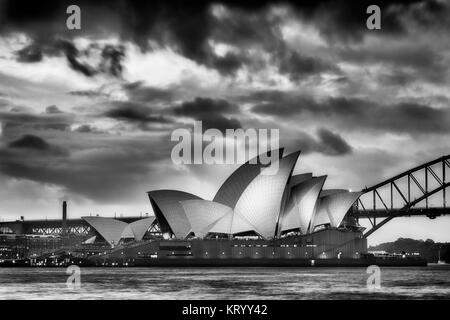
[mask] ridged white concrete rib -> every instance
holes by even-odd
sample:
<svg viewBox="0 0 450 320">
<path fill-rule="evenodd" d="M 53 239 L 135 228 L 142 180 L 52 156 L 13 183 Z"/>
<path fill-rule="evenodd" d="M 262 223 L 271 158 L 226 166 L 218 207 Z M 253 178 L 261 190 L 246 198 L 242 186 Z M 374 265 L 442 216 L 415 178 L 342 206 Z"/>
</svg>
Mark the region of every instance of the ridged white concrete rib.
<svg viewBox="0 0 450 320">
<path fill-rule="evenodd" d="M 288 201 L 285 207 L 284 212 L 281 213 L 280 224 L 280 230 L 283 231 L 298 229 L 300 228 L 300 214 L 294 197 L 291 196 Z"/>
<path fill-rule="evenodd" d="M 298 190 L 294 189 L 294 193 L 297 200 L 297 205 L 299 209 L 300 215 L 300 229 L 303 234 L 307 233 L 310 225 L 311 220 L 315 211 L 316 206 L 318 198 L 326 179 L 326 175 L 321 177 L 313 178 L 311 184 L 305 183 L 307 184 L 303 188 L 299 187 Z"/>
<path fill-rule="evenodd" d="M 132 230 L 130 225 L 128 224 L 122 232 L 121 237 L 121 239 L 134 239 L 135 237 L 135 236 Z"/>
<path fill-rule="evenodd" d="M 339 227 L 345 215 L 353 204 L 359 197 L 362 194 L 359 192 L 340 192 L 331 194 L 320 198 L 318 205 L 318 209 L 314 221 L 314 227 L 325 223 L 329 223 L 333 227 Z"/>
<path fill-rule="evenodd" d="M 232 227 L 234 212 L 230 212 L 216 222 L 209 230 L 210 234 L 211 233 L 229 234 L 228 235 L 232 234 L 232 230 L 231 232 Z"/>
<path fill-rule="evenodd" d="M 329 218 L 328 214 L 326 210 L 321 210 L 322 204 L 323 200 L 324 202 L 324 197 L 320 197 L 317 202 L 315 212 L 311 221 L 310 230 L 310 232 L 314 232 L 315 228 L 318 226 L 326 224 L 330 224 L 331 222 Z"/>
<path fill-rule="evenodd" d="M 221 203 L 233 209 L 234 209 L 239 199 L 244 191 L 254 178 L 259 175 L 263 166 L 259 162 L 252 164 L 258 156 L 250 160 L 241 166 L 230 175 L 222 185 L 216 194 L 213 200 L 215 202 Z M 279 154 L 279 158 L 282 158 L 283 149 L 279 149 L 271 151 Z"/>
<path fill-rule="evenodd" d="M 293 175 L 290 180 L 290 187 L 293 187 L 301 183 L 311 179 L 313 178 L 312 173 L 303 173 L 305 174 L 301 174 Z"/>
<path fill-rule="evenodd" d="M 275 231 L 282 205 L 283 194 L 289 177 L 295 165 L 300 152 L 295 152 L 279 160 L 279 168 L 276 174 L 263 174 L 263 170 L 248 186 L 244 191 L 236 204 L 235 213 L 239 214 L 255 227 L 258 234 L 267 239 L 275 237 Z"/>
<path fill-rule="evenodd" d="M 233 214 L 233 210 L 229 207 L 220 203 L 204 200 L 186 200 L 180 202 L 184 209 L 186 215 L 191 225 L 193 231 L 196 237 L 205 237 L 213 225 L 220 219 L 228 214 Z"/>
<path fill-rule="evenodd" d="M 96 230 L 108 243 L 113 244 L 117 244 L 121 238 L 122 233 L 127 226 L 127 223 L 112 218 L 108 218 L 93 216 L 82 217 L 83 221 L 84 220 Z"/>
<path fill-rule="evenodd" d="M 188 219 L 180 202 L 186 200 L 200 199 L 199 197 L 189 193 L 172 190 L 159 190 L 148 192 L 151 201 L 157 219 L 160 226 L 167 222 L 175 237 L 179 239 L 184 239 L 191 231 L 191 226 Z M 156 204 L 156 209 L 154 205 L 154 204 Z"/>
<path fill-rule="evenodd" d="M 281 230 L 285 231 L 299 228 L 302 233 L 306 234 L 311 221 L 320 192 L 326 179 L 326 175 L 321 177 L 312 178 L 297 185 L 291 189 L 290 199 L 282 218 L 281 223 Z"/>
<path fill-rule="evenodd" d="M 229 212 L 212 226 L 209 230 L 210 233 L 218 233 L 231 235 L 246 232 L 254 231 L 257 229 L 252 225 L 244 218 L 239 214 L 235 212 Z"/>
<path fill-rule="evenodd" d="M 132 222 L 130 225 L 131 228 L 136 240 L 138 241 L 142 240 L 142 239 L 149 228 L 154 222 L 156 218 L 154 217 L 149 217 L 147 218 L 142 219 Z"/>
</svg>

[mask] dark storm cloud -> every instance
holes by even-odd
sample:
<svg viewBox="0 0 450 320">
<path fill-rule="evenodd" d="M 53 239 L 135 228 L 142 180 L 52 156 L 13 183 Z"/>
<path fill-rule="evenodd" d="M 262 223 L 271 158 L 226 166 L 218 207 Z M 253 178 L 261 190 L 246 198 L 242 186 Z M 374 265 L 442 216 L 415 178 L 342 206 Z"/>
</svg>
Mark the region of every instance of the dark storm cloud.
<svg viewBox="0 0 450 320">
<path fill-rule="evenodd" d="M 357 49 L 344 48 L 337 53 L 342 61 L 347 61 L 352 63 L 365 65 L 370 64 L 385 65 L 393 74 L 388 76 L 388 80 L 406 82 L 427 80 L 439 83 L 443 81 L 447 75 L 447 64 L 442 54 L 428 45 L 421 45 L 409 42 L 407 43 L 393 43 L 385 44 L 381 43 L 374 47 L 365 47 Z"/>
<path fill-rule="evenodd" d="M 88 76 L 96 72 L 77 59 L 77 52 L 69 40 L 76 36 L 97 36 L 105 33 L 104 29 L 117 34 L 124 40 L 132 40 L 144 50 L 150 50 L 149 38 L 164 46 L 170 46 L 186 57 L 213 68 L 226 75 L 234 74 L 246 60 L 241 56 L 235 54 L 218 58 L 211 50 L 208 41 L 211 37 L 220 35 L 221 40 L 233 44 L 246 43 L 254 41 L 266 44 L 266 50 L 275 52 L 279 41 L 273 41 L 274 27 L 279 21 L 262 20 L 254 14 L 263 12 L 273 5 L 290 5 L 299 16 L 316 26 L 324 37 L 331 41 L 340 40 L 360 40 L 367 31 L 365 24 L 367 17 L 366 8 L 373 3 L 368 0 L 354 2 L 344 1 L 241 1 L 233 0 L 218 2 L 206 0 L 190 1 L 137 1 L 105 0 L 93 1 L 82 0 L 76 2 L 82 9 L 82 29 L 69 32 L 65 29 L 66 7 L 74 3 L 65 0 L 49 3 L 21 0 L 4 0 L 0 16 L 0 29 L 4 33 L 15 31 L 24 32 L 34 40 L 32 46 L 21 50 L 18 54 L 19 61 L 37 62 L 43 58 L 42 45 L 58 39 L 68 38 L 63 49 L 72 68 Z M 376 3 L 382 8 L 383 35 L 404 33 L 408 30 L 400 18 L 405 10 L 418 1 L 412 0 L 381 0 Z M 122 69 L 120 62 L 124 52 L 116 48 L 104 47 L 102 56 L 110 62 L 109 72 L 113 75 L 120 75 Z M 211 16 L 211 5 L 223 3 L 234 11 L 230 18 L 217 30 L 218 21 Z M 445 6 L 434 1 L 424 1 L 431 4 L 422 7 L 420 12 L 416 12 L 422 19 L 424 24 L 432 22 L 432 18 L 440 14 L 439 8 Z M 247 20 L 239 18 L 239 13 L 251 13 L 252 18 Z"/>
<path fill-rule="evenodd" d="M 46 107 L 46 113 L 49 114 L 59 114 L 63 112 L 57 107 L 58 106 L 53 105 Z"/>
<path fill-rule="evenodd" d="M 77 141 L 76 146 L 82 145 L 82 151 L 85 155 L 81 158 L 76 156 L 77 148 L 71 148 L 71 154 L 61 152 L 57 154 L 43 150 L 30 149 L 30 146 L 38 144 L 39 139 L 27 139 L 26 144 L 22 138 L 16 142 L 24 146 L 19 148 L 15 147 L 0 148 L 0 172 L 7 176 L 34 181 L 45 184 L 50 184 L 62 187 L 68 194 L 79 195 L 102 202 L 115 202 L 122 199 L 136 198 L 136 188 L 145 187 L 152 175 L 156 171 L 155 166 L 170 155 L 170 137 L 165 136 L 160 138 L 147 139 L 107 138 L 91 149 L 87 140 Z M 50 147 L 50 151 L 60 149 L 60 147 L 46 142 Z M 33 161 L 26 161 L 32 156 Z"/>
<path fill-rule="evenodd" d="M 67 40 L 58 40 L 53 45 L 53 50 L 58 51 L 58 50 L 64 53 L 71 68 L 89 77 L 99 73 L 106 73 L 116 77 L 120 77 L 123 69 L 121 63 L 125 55 L 124 48 L 121 46 L 105 45 L 101 50 L 100 57 L 101 55 L 101 62 L 95 66 L 80 61 L 80 56 L 84 55 L 89 57 L 92 54 L 91 51 L 98 50 L 97 46 L 92 46 L 82 53 L 79 51 L 73 43 Z"/>
<path fill-rule="evenodd" d="M 143 49 L 149 49 L 148 39 L 152 38 L 161 42 L 166 41 L 178 48 L 181 53 L 190 58 L 199 61 L 206 58 L 205 43 L 208 33 L 208 12 L 209 4 L 203 1 L 187 2 L 176 1 L 172 4 L 165 1 L 95 1 L 95 2 L 84 0 L 76 2 L 82 9 L 82 29 L 68 32 L 64 25 L 67 17 L 66 8 L 74 2 L 70 1 L 57 1 L 50 4 L 46 2 L 41 4 L 31 1 L 20 0 L 18 1 L 5 1 L 4 8 L 0 13 L 0 28 L 3 32 L 20 31 L 27 33 L 35 42 L 35 46 L 55 39 L 87 35 L 97 35 L 104 34 L 104 30 L 115 31 L 125 40 L 131 40 L 137 44 Z M 73 52 L 66 51 L 70 65 L 89 76 L 89 71 L 73 59 L 74 50 L 70 48 L 65 49 Z M 112 61 L 122 53 L 105 48 L 104 54 L 109 57 L 113 57 Z M 120 70 L 112 68 L 113 73 Z"/>
<path fill-rule="evenodd" d="M 140 103 L 120 101 L 116 101 L 112 103 L 112 108 L 106 111 L 103 116 L 136 125 L 139 129 L 144 130 L 150 130 L 154 127 L 151 125 L 171 124 L 174 122 L 160 113 L 149 107 Z"/>
<path fill-rule="evenodd" d="M 221 115 L 213 115 L 215 116 L 204 117 L 196 120 L 201 120 L 203 125 L 203 130 L 212 129 L 217 129 L 221 131 L 222 133 L 226 133 L 227 128 L 228 129 L 238 129 L 242 127 L 240 121 L 235 118 L 227 118 Z"/>
<path fill-rule="evenodd" d="M 292 81 L 297 81 L 301 79 L 310 75 L 319 74 L 323 72 L 328 71 L 339 72 L 338 68 L 330 63 L 326 62 L 314 57 L 303 56 L 297 53 L 293 52 L 289 53 L 287 58 L 281 60 L 279 67 L 280 73 L 288 74 Z"/>
<path fill-rule="evenodd" d="M 32 50 L 40 50 L 42 55 L 46 55 L 53 56 L 64 54 L 65 55 L 70 67 L 74 70 L 83 74 L 86 76 L 92 76 L 96 73 L 93 67 L 87 64 L 83 63 L 78 60 L 79 52 L 75 45 L 70 41 L 61 39 L 57 39 L 57 40 L 37 42 L 40 40 L 34 40 L 35 42 L 27 47 L 35 48 Z M 28 49 L 26 47 L 20 51 Z M 17 58 L 20 59 L 20 53 Z M 32 60 L 27 62 L 33 62 Z"/>
<path fill-rule="evenodd" d="M 320 153 L 329 156 L 340 156 L 352 153 L 353 149 L 341 136 L 326 129 L 322 128 L 317 131 L 317 138 L 314 137 L 307 133 L 302 131 L 293 133 L 294 139 L 285 139 L 284 143 L 287 145 L 285 146 L 294 150 L 301 150 L 303 155 L 314 153 Z"/>
<path fill-rule="evenodd" d="M 323 128 L 319 130 L 318 135 L 324 149 L 320 151 L 326 154 L 333 155 L 342 155 L 347 154 L 352 152 L 352 148 L 341 136 L 326 129 Z"/>
<path fill-rule="evenodd" d="M 423 1 L 420 6 L 413 6 L 409 12 L 409 18 L 416 23 L 425 28 L 440 29 L 447 32 L 450 25 L 449 13 L 450 7 L 447 2 L 443 1 Z"/>
<path fill-rule="evenodd" d="M 242 57 L 238 55 L 230 53 L 228 53 L 223 57 L 214 57 L 212 64 L 213 67 L 218 70 L 221 74 L 226 75 L 231 75 L 235 74 L 237 70 L 239 70 L 246 60 Z"/>
<path fill-rule="evenodd" d="M 141 102 L 171 102 L 174 96 L 173 90 L 168 89 L 164 89 L 153 87 L 147 86 L 141 81 L 136 81 L 138 82 L 127 83 L 123 85 L 129 99 L 129 100 Z"/>
<path fill-rule="evenodd" d="M 80 90 L 76 91 L 71 91 L 67 93 L 74 96 L 87 97 L 91 98 L 100 97 L 107 97 L 108 95 L 104 93 L 98 91 L 92 90 Z"/>
<path fill-rule="evenodd" d="M 182 104 L 174 108 L 175 114 L 184 116 L 195 117 L 202 116 L 206 114 L 217 113 L 224 114 L 228 114 L 233 113 L 239 110 L 237 106 L 223 99 L 216 99 L 197 97 L 195 100 L 182 103 Z"/>
<path fill-rule="evenodd" d="M 238 113 L 239 107 L 223 99 L 214 100 L 216 99 L 197 97 L 195 100 L 182 103 L 181 105 L 174 107 L 174 114 L 179 116 L 188 117 L 198 121 L 202 121 L 204 130 L 212 128 L 217 129 L 223 132 L 227 129 L 237 129 L 242 127 L 242 126 L 239 120 L 230 116 L 230 114 Z"/>
<path fill-rule="evenodd" d="M 254 106 L 252 110 L 256 113 L 270 115 L 288 120 L 292 118 L 317 121 L 325 119 L 333 119 L 332 123 L 347 129 L 367 129 L 415 134 L 442 133 L 450 132 L 450 110 L 434 108 L 427 105 L 409 102 L 404 102 L 391 105 L 385 105 L 369 100 L 354 98 L 329 98 L 319 102 L 309 97 L 295 97 L 281 94 L 281 92 L 271 91 L 256 94 L 256 97 L 265 97 L 266 102 Z"/>
<path fill-rule="evenodd" d="M 85 124 L 83 124 L 73 130 L 74 132 L 83 133 L 93 133 L 95 134 L 100 133 L 104 133 L 104 131 L 100 130 L 97 128 L 91 125 Z"/>
<path fill-rule="evenodd" d="M 15 136 L 20 133 L 35 130 L 53 130 L 66 131 L 70 129 L 70 125 L 73 123 L 74 119 L 73 115 L 60 112 L 54 112 L 58 108 L 54 109 L 52 106 L 44 113 L 33 113 L 25 111 L 20 108 L 15 108 L 8 112 L 0 112 L 0 120 L 3 125 L 3 135 L 8 136 Z M 53 112 L 48 112 L 49 110 Z"/>
<path fill-rule="evenodd" d="M 9 147 L 12 148 L 24 148 L 40 150 L 48 150 L 50 149 L 50 145 L 43 139 L 37 136 L 31 135 L 25 135 L 20 138 L 16 140 L 9 143 Z"/>
<path fill-rule="evenodd" d="M 33 158 L 40 155 L 36 155 L 35 151 L 41 152 L 44 156 L 58 157 L 69 154 L 66 150 L 58 146 L 50 144 L 44 139 L 38 136 L 30 134 L 25 134 L 19 138 L 8 143 L 8 147 L 7 151 L 16 150 L 20 150 L 18 157 L 25 156 L 24 161 L 26 161 L 26 156 L 32 156 Z"/>
<path fill-rule="evenodd" d="M 43 57 L 42 50 L 36 45 L 29 45 L 16 52 L 17 57 L 17 61 L 22 62 L 29 63 L 33 63 L 42 61 Z"/>
<path fill-rule="evenodd" d="M 91 46 L 85 50 L 81 51 L 69 40 L 61 38 L 48 40 L 38 39 L 34 39 L 33 43 L 21 49 L 16 52 L 17 61 L 27 63 L 36 63 L 42 61 L 44 56 L 57 56 L 64 55 L 70 67 L 74 70 L 81 73 L 87 77 L 91 77 L 99 73 L 105 73 L 116 77 L 120 77 L 123 69 L 122 65 L 122 61 L 125 56 L 125 51 L 123 46 L 104 45 L 101 49 L 96 45 Z M 97 53 L 101 61 L 98 65 L 92 65 L 84 60 L 92 56 Z"/>
<path fill-rule="evenodd" d="M 101 55 L 103 59 L 102 64 L 102 68 L 106 69 L 106 71 L 112 75 L 117 77 L 121 76 L 123 68 L 121 63 L 125 55 L 125 50 L 123 46 L 106 45 L 102 50 Z"/>
</svg>

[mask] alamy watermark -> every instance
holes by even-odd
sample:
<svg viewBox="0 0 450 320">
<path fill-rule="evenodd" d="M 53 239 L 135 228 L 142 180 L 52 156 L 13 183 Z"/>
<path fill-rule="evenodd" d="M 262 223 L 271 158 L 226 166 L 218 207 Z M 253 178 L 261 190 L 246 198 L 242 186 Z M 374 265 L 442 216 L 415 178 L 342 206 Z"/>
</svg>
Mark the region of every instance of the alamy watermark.
<svg viewBox="0 0 450 320">
<path fill-rule="evenodd" d="M 371 15 L 367 18 L 366 23 L 366 27 L 370 30 L 380 30 L 381 28 L 381 10 L 379 6 L 375 5 L 369 5 L 371 6 L 367 7 L 366 13 Z"/>
<path fill-rule="evenodd" d="M 171 137 L 171 141 L 179 141 L 173 148 L 171 154 L 172 161 L 176 164 L 242 164 L 250 160 L 250 164 L 260 164 L 267 167 L 260 173 L 264 175 L 272 175 L 278 173 L 279 163 L 279 152 L 271 152 L 279 149 L 279 129 L 226 129 L 224 133 L 217 129 L 208 129 L 203 132 L 203 125 L 201 121 L 195 121 L 193 130 L 183 128 L 179 128 L 173 131 Z"/>
<path fill-rule="evenodd" d="M 375 265 L 372 265 L 367 268 L 366 273 L 370 275 L 367 280 L 366 284 L 369 291 L 372 291 L 381 289 L 381 270 L 379 266 Z"/>
<path fill-rule="evenodd" d="M 80 267 L 75 265 L 70 265 L 72 266 L 67 267 L 66 272 L 67 275 L 69 275 L 68 280 L 67 278 L 66 284 L 67 288 L 71 290 L 77 290 L 81 288 L 81 269 Z"/>
<path fill-rule="evenodd" d="M 80 30 L 81 28 L 81 8 L 77 5 L 71 5 L 67 7 L 66 12 L 69 15 L 66 20 L 66 25 L 69 30 Z"/>
</svg>

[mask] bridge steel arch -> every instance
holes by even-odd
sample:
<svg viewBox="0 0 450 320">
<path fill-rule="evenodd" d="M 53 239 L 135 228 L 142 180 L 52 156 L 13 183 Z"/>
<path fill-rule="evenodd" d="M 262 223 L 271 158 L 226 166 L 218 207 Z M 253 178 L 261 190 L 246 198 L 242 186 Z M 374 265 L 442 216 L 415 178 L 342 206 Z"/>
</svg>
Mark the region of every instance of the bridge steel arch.
<svg viewBox="0 0 450 320">
<path fill-rule="evenodd" d="M 409 216 L 426 216 L 432 219 L 442 215 L 450 215 L 450 208 L 447 207 L 447 198 L 446 190 L 450 185 L 448 178 L 448 173 L 450 169 L 450 154 L 423 164 L 404 172 L 371 187 L 366 188 L 362 190 L 362 194 L 349 214 L 358 220 L 362 218 L 367 218 L 371 224 L 371 228 L 363 234 L 365 238 L 369 236 L 384 225 L 396 217 Z M 442 207 L 429 207 L 429 198 L 434 195 L 439 194 L 441 191 L 442 199 Z M 413 187 L 419 192 L 419 196 L 413 199 L 411 191 Z M 402 206 L 399 207 L 394 204 L 396 196 L 402 201 Z M 363 203 L 364 198 L 371 200 L 369 205 Z M 418 203 L 425 202 L 425 207 L 417 207 Z M 402 189 L 400 182 L 406 184 L 406 190 Z M 386 191 L 387 187 L 388 195 L 383 195 L 381 190 Z M 376 220 L 383 219 L 382 221 Z"/>
</svg>

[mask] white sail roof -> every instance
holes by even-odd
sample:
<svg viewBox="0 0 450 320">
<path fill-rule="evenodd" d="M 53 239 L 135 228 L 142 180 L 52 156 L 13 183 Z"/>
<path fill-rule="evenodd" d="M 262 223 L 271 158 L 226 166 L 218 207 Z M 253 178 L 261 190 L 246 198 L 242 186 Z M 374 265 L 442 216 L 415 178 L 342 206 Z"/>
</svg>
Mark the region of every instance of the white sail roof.
<svg viewBox="0 0 450 320">
<path fill-rule="evenodd" d="M 239 214 L 235 212 L 228 212 L 225 216 L 220 219 L 209 229 L 209 233 L 218 233 L 227 234 L 231 235 L 246 232 L 254 231 L 257 229 L 252 225 L 243 217 Z"/>
<path fill-rule="evenodd" d="M 155 217 L 150 217 L 142 219 L 137 220 L 129 224 L 113 218 L 109 218 L 96 216 L 87 216 L 81 218 L 84 220 L 93 228 L 110 244 L 118 244 L 121 239 L 128 239 L 141 240 L 148 229 L 154 221 Z M 88 240 L 95 241 L 95 237 Z"/>
<path fill-rule="evenodd" d="M 220 219 L 228 214 L 233 214 L 233 210 L 229 207 L 220 203 L 204 200 L 186 200 L 180 202 L 184 209 L 186 215 L 191 225 L 193 231 L 196 237 L 205 237 L 209 231 L 212 226 Z"/>
<path fill-rule="evenodd" d="M 305 173 L 301 174 L 293 175 L 290 180 L 290 186 L 293 187 L 299 184 L 308 180 L 312 179 L 313 177 L 312 173 Z"/>
<path fill-rule="evenodd" d="M 215 202 L 221 203 L 233 209 L 234 209 L 239 199 L 244 191 L 253 180 L 260 174 L 261 170 L 264 166 L 259 161 L 255 161 L 259 156 L 248 161 L 232 173 L 221 186 L 215 196 L 213 200 Z M 282 158 L 283 149 L 277 149 L 269 152 L 274 152 L 279 154 L 279 158 Z"/>
<path fill-rule="evenodd" d="M 180 201 L 196 199 L 200 199 L 198 196 L 185 192 L 173 190 L 159 190 L 148 192 L 148 194 L 153 208 L 163 233 L 168 226 L 177 239 L 183 239 L 190 233 L 192 228 L 183 208 Z"/>
<path fill-rule="evenodd" d="M 156 218 L 154 216 L 150 217 L 138 220 L 131 223 L 129 225 L 134 235 L 136 240 L 142 240 L 142 239 L 147 231 L 154 222 Z"/>
<path fill-rule="evenodd" d="M 333 227 L 338 227 L 352 204 L 356 201 L 360 194 L 341 189 L 322 190 L 326 177 L 313 177 L 311 173 L 291 175 L 296 164 L 300 151 L 281 158 L 271 164 L 270 168 L 250 161 L 238 168 L 222 185 L 212 201 L 207 201 L 188 193 L 172 190 L 161 190 L 148 192 L 149 197 L 162 233 L 171 232 L 179 239 L 185 238 L 193 231 L 197 237 L 205 237 L 209 233 L 235 234 L 252 231 L 264 238 L 269 239 L 290 230 L 300 230 L 303 234 L 314 231 L 317 226 L 327 224 Z M 276 152 L 281 156 L 284 151 L 281 149 L 270 152 Z M 272 170 L 278 164 L 278 171 Z M 136 236 L 136 231 L 132 229 Z"/>
<path fill-rule="evenodd" d="M 96 230 L 108 243 L 113 244 L 118 244 L 121 238 L 122 233 L 126 227 L 127 223 L 111 218 L 100 217 L 96 216 L 87 216 L 81 218 L 84 220 Z"/>
<path fill-rule="evenodd" d="M 244 191 L 236 204 L 235 213 L 239 214 L 255 227 L 258 234 L 265 238 L 273 238 L 275 235 L 275 231 L 282 205 L 282 201 L 287 182 L 295 165 L 300 152 L 295 152 L 279 160 L 277 173 L 272 175 L 262 173 L 255 178 L 253 180 Z"/>
<path fill-rule="evenodd" d="M 318 204 L 317 210 L 312 224 L 312 231 L 317 226 L 328 223 L 333 227 L 339 227 L 345 215 L 351 207 L 361 194 L 360 192 L 352 192 L 347 191 L 343 192 L 339 192 L 330 194 L 326 196 L 320 197 Z"/>
<path fill-rule="evenodd" d="M 326 179 L 326 176 L 314 178 L 301 182 L 291 189 L 290 198 L 280 223 L 281 227 L 281 231 L 285 231 L 299 228 L 303 234 L 307 233 L 310 222 L 313 216 L 316 204 L 321 190 Z"/>
<path fill-rule="evenodd" d="M 132 230 L 130 225 L 128 224 L 123 230 L 121 235 L 121 239 L 134 239 L 135 237 L 135 236 Z"/>
</svg>

